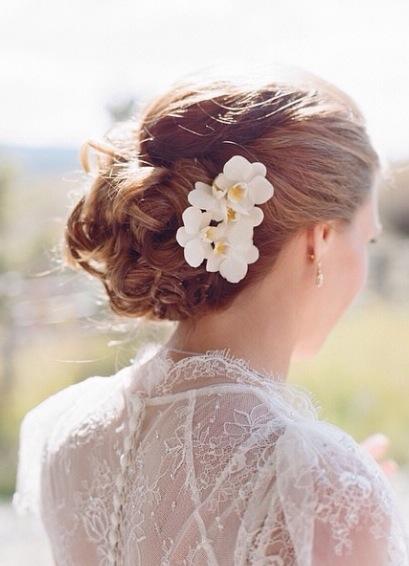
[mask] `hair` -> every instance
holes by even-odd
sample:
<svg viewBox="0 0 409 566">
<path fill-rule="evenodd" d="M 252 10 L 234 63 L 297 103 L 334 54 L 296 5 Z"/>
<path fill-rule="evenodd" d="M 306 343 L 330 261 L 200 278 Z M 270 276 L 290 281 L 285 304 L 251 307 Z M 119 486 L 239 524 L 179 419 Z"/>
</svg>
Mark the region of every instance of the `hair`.
<svg viewBox="0 0 409 566">
<path fill-rule="evenodd" d="M 351 98 L 335 86 L 309 73 L 303 80 L 279 80 L 251 86 L 230 80 L 190 80 L 174 83 L 171 88 L 148 103 L 139 113 L 128 120 L 116 123 L 104 136 L 103 141 L 87 140 L 81 148 L 80 159 L 83 169 L 89 174 L 88 148 L 92 147 L 97 152 L 98 170 L 91 177 L 88 189 L 69 213 L 64 233 L 64 259 L 70 267 L 83 269 L 102 281 L 108 295 L 110 308 L 121 316 L 153 319 L 182 320 L 227 307 L 242 289 L 261 279 L 272 267 L 286 242 L 300 231 L 320 222 L 337 219 L 344 225 L 350 224 L 356 211 L 370 191 L 381 160 L 369 141 L 363 115 Z M 189 204 L 187 196 L 196 181 L 211 183 L 226 161 L 237 153 L 252 161 L 262 161 L 267 167 L 267 178 L 275 188 L 274 197 L 260 206 L 264 213 L 264 222 L 255 227 L 253 240 L 260 252 L 259 259 L 248 267 L 247 275 L 237 283 L 230 283 L 217 272 L 206 272 L 204 262 L 198 267 L 192 267 L 185 261 L 183 249 L 175 239 L 177 228 L 183 224 L 182 213 Z"/>
</svg>

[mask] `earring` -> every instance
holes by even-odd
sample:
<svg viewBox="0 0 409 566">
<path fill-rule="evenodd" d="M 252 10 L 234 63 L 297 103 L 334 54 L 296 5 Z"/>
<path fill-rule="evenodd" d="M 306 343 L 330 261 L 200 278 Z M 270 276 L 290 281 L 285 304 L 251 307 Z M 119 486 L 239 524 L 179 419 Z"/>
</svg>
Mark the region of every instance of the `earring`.
<svg viewBox="0 0 409 566">
<path fill-rule="evenodd" d="M 317 287 L 321 287 L 323 283 L 323 273 L 321 267 L 321 262 L 320 259 L 317 263 L 317 271 L 315 280 L 315 284 Z M 314 254 L 310 254 L 310 258 L 313 259 L 314 259 L 315 255 Z"/>
<path fill-rule="evenodd" d="M 318 261 L 317 268 L 316 281 L 315 281 L 317 286 L 320 287 L 322 286 L 323 282 L 323 274 L 321 268 L 321 263 L 322 262 Z"/>
</svg>

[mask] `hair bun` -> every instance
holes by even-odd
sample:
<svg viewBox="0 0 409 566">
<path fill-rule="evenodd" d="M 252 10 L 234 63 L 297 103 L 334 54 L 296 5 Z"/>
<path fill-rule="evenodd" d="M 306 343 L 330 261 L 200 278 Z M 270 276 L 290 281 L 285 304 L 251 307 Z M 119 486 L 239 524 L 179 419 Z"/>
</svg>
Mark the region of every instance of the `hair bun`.
<svg viewBox="0 0 409 566">
<path fill-rule="evenodd" d="M 100 142 L 89 138 L 81 147 L 80 162 L 87 174 L 91 171 L 89 153 L 90 148 L 97 152 L 98 168 L 86 193 L 70 212 L 65 229 L 64 258 L 70 266 L 83 269 L 101 280 L 108 294 L 112 311 L 124 316 L 179 320 L 227 307 L 241 290 L 264 276 L 271 268 L 286 242 L 301 230 L 322 220 L 335 219 L 350 222 L 369 191 L 379 164 L 378 156 L 371 145 L 358 110 L 351 112 L 351 100 L 334 87 L 327 89 L 325 81 L 312 78 L 315 88 L 305 88 L 295 83 L 271 83 L 253 88 L 222 81 L 202 85 L 188 84 L 178 85 L 153 101 L 139 118 L 116 124 Z M 205 266 L 192 267 L 185 261 L 183 249 L 176 240 L 176 231 L 183 223 L 182 214 L 188 205 L 188 195 L 197 180 L 210 184 L 225 162 L 239 152 L 249 160 L 266 164 L 268 179 L 275 188 L 275 198 L 261 204 L 265 218 L 254 234 L 254 243 L 261 256 L 250 265 L 247 276 L 238 283 L 229 283 L 217 272 L 206 271 Z"/>
</svg>

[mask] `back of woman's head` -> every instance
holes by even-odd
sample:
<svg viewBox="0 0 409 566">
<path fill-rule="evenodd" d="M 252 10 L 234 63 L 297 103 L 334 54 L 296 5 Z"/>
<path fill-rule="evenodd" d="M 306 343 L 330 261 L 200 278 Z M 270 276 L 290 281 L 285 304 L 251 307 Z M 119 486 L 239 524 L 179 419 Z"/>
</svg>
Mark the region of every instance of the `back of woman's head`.
<svg viewBox="0 0 409 566">
<path fill-rule="evenodd" d="M 86 141 L 82 149 L 81 161 L 85 171 L 89 170 L 87 151 L 92 146 L 98 153 L 98 171 L 92 177 L 87 191 L 70 213 L 66 226 L 64 256 L 69 266 L 82 268 L 101 280 L 107 292 L 112 310 L 119 315 L 155 319 L 181 320 L 227 307 L 242 289 L 262 278 L 273 266 L 278 255 L 287 242 L 301 230 L 328 219 L 338 219 L 347 226 L 371 189 L 379 164 L 379 159 L 368 138 L 362 113 L 346 94 L 316 76 L 307 74 L 299 79 L 277 80 L 258 86 L 247 86 L 237 81 L 221 80 L 180 82 L 146 106 L 139 115 L 112 128 L 101 142 Z M 182 213 L 189 204 L 187 197 L 197 181 L 211 183 L 228 159 L 236 154 L 264 163 L 267 169 L 266 177 L 274 187 L 274 197 L 260 206 L 265 214 L 263 222 L 254 228 L 254 245 L 259 249 L 259 259 L 250 265 L 246 276 L 236 284 L 228 281 L 217 272 L 207 272 L 204 261 L 199 267 L 192 267 L 185 261 L 183 249 L 176 240 L 176 230 L 183 224 Z"/>
</svg>

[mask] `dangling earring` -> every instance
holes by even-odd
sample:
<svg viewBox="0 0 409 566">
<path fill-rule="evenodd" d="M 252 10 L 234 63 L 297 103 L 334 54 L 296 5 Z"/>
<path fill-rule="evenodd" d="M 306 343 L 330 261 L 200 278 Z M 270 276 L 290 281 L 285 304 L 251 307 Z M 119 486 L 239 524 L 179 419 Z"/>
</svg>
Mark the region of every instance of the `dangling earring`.
<svg viewBox="0 0 409 566">
<path fill-rule="evenodd" d="M 323 283 L 323 273 L 321 269 L 321 261 L 319 260 L 317 264 L 317 271 L 315 280 L 315 284 L 317 287 L 321 287 Z M 310 254 L 310 258 L 313 259 L 314 259 L 315 255 L 314 254 Z"/>
<path fill-rule="evenodd" d="M 317 268 L 316 280 L 315 281 L 317 286 L 320 287 L 322 286 L 323 282 L 323 274 L 321 268 L 321 263 L 322 262 L 318 261 Z"/>
</svg>

